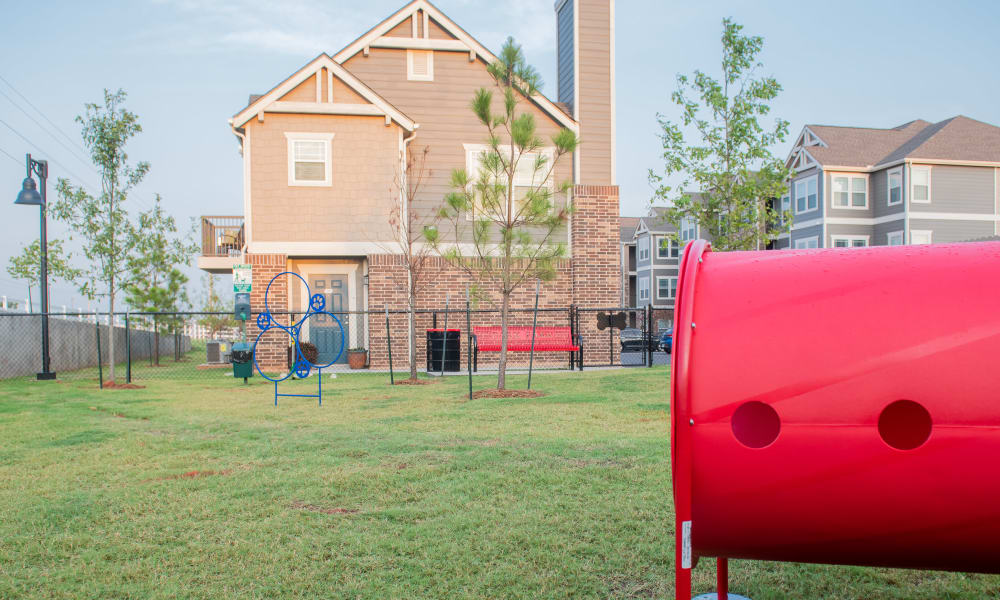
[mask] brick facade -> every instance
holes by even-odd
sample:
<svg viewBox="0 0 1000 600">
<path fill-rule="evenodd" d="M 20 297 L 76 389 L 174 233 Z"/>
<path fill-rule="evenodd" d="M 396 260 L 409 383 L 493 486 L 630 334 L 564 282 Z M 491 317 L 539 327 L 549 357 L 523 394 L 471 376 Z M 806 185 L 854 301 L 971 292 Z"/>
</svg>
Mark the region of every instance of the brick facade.
<svg viewBox="0 0 1000 600">
<path fill-rule="evenodd" d="M 247 254 L 244 259 L 252 266 L 251 310 L 253 318 L 246 323 L 248 339 L 253 344 L 260 332 L 256 322 L 256 315 L 265 310 L 265 294 L 267 291 L 267 304 L 270 311 L 283 312 L 287 310 L 289 276 L 279 278 L 272 284 L 269 293 L 267 289 L 268 285 L 275 276 L 286 270 L 287 258 L 286 254 Z M 287 366 L 287 348 L 290 343 L 288 335 L 279 329 L 273 329 L 265 333 L 256 347 L 256 360 L 263 370 L 284 370 Z M 275 320 L 284 325 L 289 323 L 287 315 L 274 315 Z"/>
<path fill-rule="evenodd" d="M 574 305 L 581 308 L 612 308 L 620 305 L 620 267 L 618 237 L 618 186 L 576 186 L 573 201 L 571 258 L 558 261 L 556 279 L 542 284 L 539 305 L 538 326 L 564 326 L 570 324 L 569 306 Z M 406 307 L 406 270 L 402 256 L 387 254 L 368 255 L 368 342 L 370 367 L 380 369 L 388 368 L 388 348 L 386 342 L 385 308 L 402 312 Z M 438 311 L 438 328 L 444 325 L 443 309 L 447 295 L 455 312 L 449 316 L 449 327 L 463 329 L 461 368 L 467 365 L 465 309 L 466 289 L 473 283 L 466 274 L 440 257 L 429 258 L 426 275 L 433 283 L 427 286 L 418 300 L 418 310 Z M 273 277 L 287 268 L 288 260 L 285 254 L 246 254 L 246 261 L 253 266 L 252 312 L 256 314 L 264 309 L 264 292 Z M 263 369 L 285 370 L 288 336 L 279 329 L 266 333 L 258 347 L 258 361 Z M 408 370 L 407 314 L 390 314 L 394 370 Z M 595 347 L 607 351 L 609 333 L 597 329 L 595 312 L 584 312 L 579 317 L 579 332 L 591 363 Z M 283 277 L 272 285 L 267 301 L 272 311 L 286 311 L 288 299 L 288 286 L 295 284 L 295 278 Z M 416 321 L 417 366 L 422 369 L 426 366 L 425 331 L 433 325 L 433 314 L 419 314 Z M 512 309 L 531 309 L 534 305 L 534 284 L 528 281 L 516 290 L 511 300 Z M 568 366 L 568 353 L 545 353 L 535 357 L 538 366 Z M 472 313 L 472 326 L 498 324 L 497 313 Z M 499 306 L 499 295 L 494 293 L 474 304 L 473 310 L 489 310 Z M 531 310 L 512 312 L 510 324 L 531 326 Z M 480 368 L 495 368 L 497 353 L 480 356 Z M 510 357 L 512 368 L 527 366 L 527 356 L 516 353 Z M 255 340 L 259 332 L 254 321 L 247 324 L 249 340 Z M 618 361 L 619 344 L 612 344 L 611 360 Z M 288 316 L 276 316 L 283 325 L 288 323 Z"/>
</svg>

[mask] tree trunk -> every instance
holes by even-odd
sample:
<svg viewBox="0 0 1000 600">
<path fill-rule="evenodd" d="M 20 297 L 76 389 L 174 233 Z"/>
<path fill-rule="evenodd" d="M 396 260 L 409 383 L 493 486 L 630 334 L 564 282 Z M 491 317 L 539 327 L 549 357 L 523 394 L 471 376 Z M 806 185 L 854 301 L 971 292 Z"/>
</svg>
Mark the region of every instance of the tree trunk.
<svg viewBox="0 0 1000 600">
<path fill-rule="evenodd" d="M 116 371 L 115 366 L 116 362 L 115 347 L 115 339 L 114 310 L 115 306 L 114 301 L 114 281 L 112 276 L 109 297 L 109 325 L 108 329 L 109 333 L 109 355 L 110 359 L 109 374 L 109 380 L 114 382 Z"/>
<path fill-rule="evenodd" d="M 154 317 L 154 363 L 157 368 L 160 364 L 159 337 L 158 324 L 156 317 Z"/>
<path fill-rule="evenodd" d="M 31 287 L 29 284 L 28 289 L 28 305 L 27 310 L 28 314 L 33 312 L 32 301 L 31 291 Z"/>
<path fill-rule="evenodd" d="M 505 291 L 502 298 L 501 313 L 501 338 L 500 355 L 498 371 L 498 379 L 497 390 L 504 390 L 506 384 L 507 352 L 508 330 L 508 322 L 510 294 Z"/>
<path fill-rule="evenodd" d="M 410 295 L 408 320 L 409 338 L 409 355 L 410 379 L 417 379 L 416 343 L 415 318 L 415 300 L 411 291 Z"/>
</svg>

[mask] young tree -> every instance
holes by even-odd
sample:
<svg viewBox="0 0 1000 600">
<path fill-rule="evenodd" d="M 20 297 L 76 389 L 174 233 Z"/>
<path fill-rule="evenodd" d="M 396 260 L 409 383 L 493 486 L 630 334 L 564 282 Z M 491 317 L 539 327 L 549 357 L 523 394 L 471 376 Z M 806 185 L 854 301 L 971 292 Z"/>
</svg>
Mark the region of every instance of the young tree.
<svg viewBox="0 0 1000 600">
<path fill-rule="evenodd" d="M 221 313 L 219 314 L 206 314 L 197 322 L 208 329 L 210 337 L 216 337 L 225 330 L 237 327 L 238 323 L 232 313 L 232 303 L 226 305 L 214 288 L 215 277 L 207 272 L 203 277 L 202 281 L 204 289 L 201 310 L 206 313 Z"/>
<path fill-rule="evenodd" d="M 93 196 L 82 187 L 72 185 L 68 179 L 60 178 L 57 188 L 59 199 L 53 206 L 53 214 L 70 226 L 73 235 L 79 236 L 83 243 L 83 252 L 89 263 L 80 292 L 91 298 L 102 296 L 108 297 L 108 310 L 113 316 L 117 296 L 128 271 L 128 258 L 136 243 L 137 237 L 124 205 L 129 192 L 144 178 L 150 166 L 145 161 L 130 165 L 125 148 L 128 141 L 142 131 L 137 116 L 122 107 L 127 95 L 122 89 L 112 93 L 105 89 L 103 105 L 85 104 L 86 116 L 77 116 L 76 121 L 82 125 L 82 138 L 101 177 L 101 188 L 99 196 Z M 115 380 L 115 335 L 109 335 L 110 379 Z"/>
<path fill-rule="evenodd" d="M 40 241 L 36 239 L 30 245 L 22 247 L 22 252 L 18 255 L 11 257 L 6 270 L 14 279 L 26 280 L 28 289 L 28 307 L 30 312 L 32 305 L 32 299 L 31 290 L 33 285 L 40 285 Z M 71 253 L 64 253 L 61 239 L 47 241 L 47 273 L 51 280 L 61 280 L 71 283 L 79 276 L 80 270 L 72 267 L 69 262 Z"/>
<path fill-rule="evenodd" d="M 176 223 L 173 217 L 164 212 L 160 196 L 156 195 L 153 208 L 139 214 L 137 227 L 138 235 L 134 253 L 127 258 L 130 279 L 125 283 L 126 301 L 133 307 L 143 312 L 177 312 L 188 300 L 185 285 L 189 280 L 180 268 L 188 264 L 198 246 L 189 238 L 178 237 Z M 153 315 L 154 349 L 155 364 L 159 366 L 159 333 L 161 325 L 166 325 L 172 333 L 180 322 L 176 316 L 158 317 Z"/>
<path fill-rule="evenodd" d="M 517 111 L 520 98 L 537 94 L 541 82 L 537 71 L 526 62 L 520 46 L 508 37 L 497 60 L 489 65 L 488 71 L 500 95 L 498 112 L 494 112 L 494 92 L 483 87 L 476 92 L 471 104 L 474 113 L 486 130 L 486 144 L 475 173 L 467 173 L 465 169 L 454 169 L 451 179 L 453 190 L 447 195 L 440 215 L 452 225 L 453 239 L 445 242 L 437 229 L 426 228 L 424 236 L 449 262 L 464 271 L 476 285 L 477 295 L 496 303 L 488 290 L 495 290 L 500 295 L 501 347 L 497 388 L 505 389 L 509 311 L 511 296 L 522 283 L 536 279 L 551 280 L 556 276 L 555 261 L 565 255 L 565 245 L 554 241 L 553 236 L 565 223 L 569 214 L 569 205 L 555 202 L 557 193 L 565 194 L 572 182 L 554 185 L 554 170 L 560 159 L 575 150 L 579 142 L 573 130 L 562 129 L 550 138 L 551 150 L 546 148 L 546 142 L 538 133 L 532 113 Z M 474 251 L 471 255 L 460 250 L 459 242 L 471 241 Z"/>
<path fill-rule="evenodd" d="M 663 151 L 664 169 L 662 175 L 649 170 L 649 180 L 655 190 L 655 198 L 666 202 L 665 218 L 680 229 L 682 219 L 694 221 L 713 236 L 713 247 L 722 250 L 742 250 L 759 249 L 790 227 L 791 220 L 773 207 L 771 200 L 784 194 L 789 173 L 782 160 L 772 154 L 771 147 L 784 140 L 788 132 L 788 122 L 779 118 L 771 125 L 762 124 L 761 119 L 770 113 L 770 104 L 782 89 L 774 77 L 758 77 L 756 71 L 764 66 L 756 59 L 763 46 L 762 37 L 741 35 L 743 27 L 727 18 L 723 20 L 721 82 L 701 71 L 695 71 L 693 77 L 677 75 L 677 89 L 670 98 L 681 110 L 680 124 L 658 115 Z M 679 186 L 668 185 L 667 178 L 676 174 L 683 178 Z M 692 184 L 702 192 L 697 199 L 685 192 Z"/>
<path fill-rule="evenodd" d="M 432 245 L 426 242 L 424 231 L 436 229 L 440 216 L 436 211 L 420 212 L 413 205 L 413 200 L 419 193 L 425 178 L 432 173 L 426 169 L 426 160 L 430 149 L 425 145 L 419 152 L 413 151 L 407 154 L 401 173 L 397 172 L 389 192 L 392 202 L 388 217 L 393 242 L 385 248 L 386 252 L 402 256 L 406 273 L 405 278 L 393 278 L 393 283 L 407 295 L 410 379 L 417 380 L 415 314 L 418 297 L 428 284 L 427 269 L 428 261 L 435 253 Z"/>
</svg>

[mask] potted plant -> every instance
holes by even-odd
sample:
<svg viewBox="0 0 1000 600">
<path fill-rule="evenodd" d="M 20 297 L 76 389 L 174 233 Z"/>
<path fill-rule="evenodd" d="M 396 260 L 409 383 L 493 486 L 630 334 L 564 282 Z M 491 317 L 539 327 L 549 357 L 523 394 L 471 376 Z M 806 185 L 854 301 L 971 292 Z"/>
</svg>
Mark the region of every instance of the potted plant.
<svg viewBox="0 0 1000 600">
<path fill-rule="evenodd" d="M 350 348 L 347 352 L 347 356 L 349 367 L 352 369 L 363 369 L 367 367 L 367 359 L 368 351 L 362 347 Z"/>
</svg>

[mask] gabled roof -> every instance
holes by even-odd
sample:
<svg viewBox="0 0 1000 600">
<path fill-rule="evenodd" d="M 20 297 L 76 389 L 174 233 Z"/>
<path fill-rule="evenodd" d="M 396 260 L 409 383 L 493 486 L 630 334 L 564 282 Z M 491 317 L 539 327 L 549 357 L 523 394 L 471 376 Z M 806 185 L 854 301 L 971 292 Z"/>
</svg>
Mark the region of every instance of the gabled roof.
<svg viewBox="0 0 1000 600">
<path fill-rule="evenodd" d="M 307 113 L 385 115 L 388 124 L 390 119 L 396 122 L 406 130 L 411 132 L 419 128 L 417 124 L 328 55 L 322 53 L 285 80 L 265 94 L 251 98 L 249 105 L 233 117 L 230 122 L 233 128 L 238 128 L 269 108 L 276 109 L 281 98 L 289 92 L 324 68 L 371 104 L 369 105 L 318 102 L 295 103 L 291 106 L 281 107 L 280 112 L 303 112 Z"/>
<path fill-rule="evenodd" d="M 807 125 L 804 129 L 814 134 L 823 144 L 796 146 L 789 155 L 789 160 L 800 152 L 805 152 L 821 165 L 867 168 L 914 159 L 980 162 L 1000 162 L 1000 128 L 961 115 L 934 124 L 918 119 L 888 129 L 830 126 L 824 125 Z"/>
<path fill-rule="evenodd" d="M 353 56 L 371 46 L 376 45 L 383 36 L 405 20 L 412 18 L 417 11 L 422 10 L 448 33 L 455 37 L 455 44 L 447 43 L 449 49 L 469 52 L 488 63 L 498 60 L 494 54 L 448 17 L 428 0 L 413 0 L 336 53 L 332 58 L 338 63 L 343 63 Z M 578 133 L 578 124 L 572 117 L 544 95 L 539 93 L 529 97 L 537 106 L 566 128 Z M 428 42 L 428 46 L 443 44 L 452 40 L 422 40 Z"/>
<path fill-rule="evenodd" d="M 619 217 L 620 241 L 624 243 L 631 242 L 634 238 L 635 231 L 638 226 L 641 219 L 640 217 L 624 217 Z"/>
</svg>

